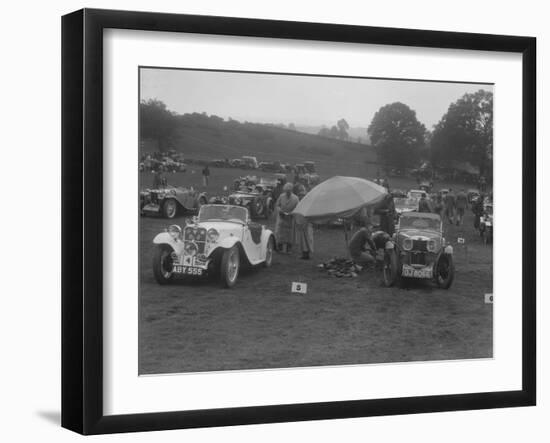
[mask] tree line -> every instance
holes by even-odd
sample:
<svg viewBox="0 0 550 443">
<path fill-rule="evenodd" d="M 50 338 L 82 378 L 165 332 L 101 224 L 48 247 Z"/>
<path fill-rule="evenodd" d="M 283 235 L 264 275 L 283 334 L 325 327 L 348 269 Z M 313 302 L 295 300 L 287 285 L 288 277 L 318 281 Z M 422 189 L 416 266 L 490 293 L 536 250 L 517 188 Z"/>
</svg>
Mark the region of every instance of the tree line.
<svg viewBox="0 0 550 443">
<path fill-rule="evenodd" d="M 405 104 L 398 102 L 382 106 L 375 114 L 367 130 L 372 144 L 376 149 L 379 161 L 387 167 L 410 168 L 418 166 L 422 160 L 430 162 L 433 167 L 450 168 L 457 162 L 467 162 L 478 169 L 481 175 L 490 174 L 492 168 L 493 148 L 493 93 L 488 91 L 480 90 L 474 93 L 467 93 L 451 105 L 432 131 L 428 131 L 423 124 L 418 121 L 415 111 Z"/>
<path fill-rule="evenodd" d="M 376 149 L 379 162 L 387 168 L 414 168 L 419 166 L 422 161 L 427 161 L 435 168 L 452 168 L 456 162 L 467 162 L 477 168 L 482 175 L 490 175 L 493 155 L 493 93 L 488 91 L 480 90 L 474 93 L 468 93 L 450 105 L 447 111 L 431 131 L 418 121 L 415 111 L 405 104 L 400 102 L 391 103 L 381 107 L 375 114 L 367 130 L 372 146 Z M 237 123 L 231 119 L 226 122 L 221 118 L 214 115 L 208 116 L 204 113 L 179 115 L 169 110 L 163 102 L 155 99 L 140 102 L 140 137 L 157 140 L 160 151 L 168 149 L 173 139 L 175 131 L 182 122 L 191 119 L 195 123 L 205 120 L 205 124 L 219 128 Z M 318 135 L 343 140 L 348 140 L 349 123 L 343 118 L 330 128 L 323 127 Z M 295 129 L 295 125 L 291 123 L 288 129 Z"/>
</svg>

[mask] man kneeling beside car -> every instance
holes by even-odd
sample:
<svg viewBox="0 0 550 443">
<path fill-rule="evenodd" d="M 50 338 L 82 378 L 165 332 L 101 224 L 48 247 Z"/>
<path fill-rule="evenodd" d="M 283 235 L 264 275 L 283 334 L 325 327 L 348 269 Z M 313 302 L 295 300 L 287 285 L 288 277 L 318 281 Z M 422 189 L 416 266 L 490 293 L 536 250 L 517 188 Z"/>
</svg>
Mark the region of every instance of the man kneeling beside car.
<svg viewBox="0 0 550 443">
<path fill-rule="evenodd" d="M 368 227 L 362 227 L 352 237 L 348 246 L 350 255 L 355 263 L 361 266 L 365 266 L 374 263 L 376 259 L 376 251 L 380 249 L 384 249 L 386 243 L 391 237 L 385 231 L 377 231 L 373 233 L 371 231 Z"/>
</svg>

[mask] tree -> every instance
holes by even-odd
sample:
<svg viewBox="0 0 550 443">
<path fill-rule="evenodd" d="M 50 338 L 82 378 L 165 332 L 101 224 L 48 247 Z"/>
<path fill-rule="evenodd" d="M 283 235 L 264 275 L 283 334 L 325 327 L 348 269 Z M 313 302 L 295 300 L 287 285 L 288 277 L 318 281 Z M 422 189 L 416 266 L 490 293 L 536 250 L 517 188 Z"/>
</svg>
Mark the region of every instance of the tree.
<svg viewBox="0 0 550 443">
<path fill-rule="evenodd" d="M 384 106 L 379 109 L 374 116 L 372 121 L 367 130 L 371 143 L 375 148 L 379 158 L 386 167 L 392 166 L 397 167 L 411 167 L 416 166 L 419 160 L 421 151 L 425 144 L 425 137 L 426 131 L 425 126 L 417 120 L 415 111 L 404 104 L 399 102 L 395 102 Z"/>
<path fill-rule="evenodd" d="M 163 151 L 168 148 L 177 124 L 176 115 L 168 110 L 166 106 L 162 101 L 155 99 L 140 102 L 140 112 L 139 116 L 140 122 L 140 137 L 157 140 L 159 151 Z"/>
<path fill-rule="evenodd" d="M 492 167 L 493 145 L 493 93 L 485 90 L 480 90 L 474 93 L 468 93 L 450 105 L 447 112 L 434 128 L 431 143 L 431 157 L 433 165 L 442 166 L 451 166 L 453 161 L 468 162 L 477 167 L 481 174 L 489 175 Z"/>
<path fill-rule="evenodd" d="M 338 138 L 342 139 L 343 140 L 347 140 L 349 137 L 348 133 L 349 125 L 346 120 L 342 118 L 342 119 L 338 120 L 337 122 L 338 134 Z"/>
<path fill-rule="evenodd" d="M 292 122 L 288 124 L 288 129 L 294 131 L 296 131 L 296 127 L 294 123 L 293 124 Z"/>
</svg>

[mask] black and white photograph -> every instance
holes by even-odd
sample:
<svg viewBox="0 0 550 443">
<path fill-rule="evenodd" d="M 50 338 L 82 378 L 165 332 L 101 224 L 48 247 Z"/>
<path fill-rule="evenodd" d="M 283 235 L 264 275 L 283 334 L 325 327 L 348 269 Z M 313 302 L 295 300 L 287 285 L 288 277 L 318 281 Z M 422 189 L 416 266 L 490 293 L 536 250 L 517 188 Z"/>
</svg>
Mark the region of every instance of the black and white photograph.
<svg viewBox="0 0 550 443">
<path fill-rule="evenodd" d="M 139 144 L 135 161 L 139 176 L 139 296 L 138 375 L 146 375 L 480 359 L 493 359 L 493 83 L 354 77 L 139 66 Z"/>
</svg>

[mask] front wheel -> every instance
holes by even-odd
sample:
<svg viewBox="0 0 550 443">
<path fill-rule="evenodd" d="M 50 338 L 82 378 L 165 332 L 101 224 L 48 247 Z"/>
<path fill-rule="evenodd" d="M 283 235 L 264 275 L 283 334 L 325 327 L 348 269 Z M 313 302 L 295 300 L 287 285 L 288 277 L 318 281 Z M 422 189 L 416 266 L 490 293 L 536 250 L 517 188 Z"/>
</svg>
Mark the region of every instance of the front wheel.
<svg viewBox="0 0 550 443">
<path fill-rule="evenodd" d="M 452 255 L 448 254 L 442 254 L 439 259 L 436 265 L 436 274 L 435 276 L 436 282 L 440 288 L 449 289 L 453 281 L 454 277 L 454 264 Z"/>
<path fill-rule="evenodd" d="M 400 277 L 400 272 L 399 259 L 397 253 L 394 248 L 393 249 L 385 250 L 384 254 L 383 277 L 383 282 L 386 287 L 390 287 L 395 285 L 398 281 Z"/>
<path fill-rule="evenodd" d="M 163 214 L 165 218 L 172 219 L 176 216 L 177 212 L 177 204 L 175 200 L 171 198 L 166 200 L 165 200 L 163 204 Z"/>
<path fill-rule="evenodd" d="M 236 283 L 239 271 L 240 264 L 239 251 L 237 246 L 234 246 L 224 251 L 221 261 L 220 273 L 220 277 L 222 286 L 229 288 L 233 287 Z"/>
<path fill-rule="evenodd" d="M 156 281 L 161 285 L 169 284 L 173 279 L 173 260 L 172 255 L 174 251 L 169 245 L 156 245 L 153 255 L 152 262 L 153 273 Z"/>
</svg>

